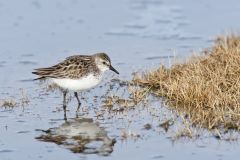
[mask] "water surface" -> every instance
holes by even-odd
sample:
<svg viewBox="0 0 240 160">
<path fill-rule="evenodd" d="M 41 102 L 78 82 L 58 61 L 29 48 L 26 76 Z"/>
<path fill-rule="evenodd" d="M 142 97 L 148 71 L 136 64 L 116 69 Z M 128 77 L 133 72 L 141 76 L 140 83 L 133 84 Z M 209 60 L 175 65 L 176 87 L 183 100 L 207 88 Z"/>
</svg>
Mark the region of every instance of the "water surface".
<svg viewBox="0 0 240 160">
<path fill-rule="evenodd" d="M 173 142 L 171 139 L 177 126 L 171 126 L 167 133 L 158 125 L 173 117 L 172 113 L 168 110 L 157 100 L 147 106 L 143 106 L 133 109 L 129 108 L 122 111 L 110 111 L 102 105 L 103 95 L 112 89 L 108 82 L 113 85 L 113 93 L 121 94 L 118 83 L 111 81 L 112 78 L 130 79 L 132 72 L 156 67 L 161 63 L 167 66 L 171 65 L 174 56 L 184 59 L 190 55 L 192 51 L 199 51 L 211 45 L 214 37 L 225 32 L 238 31 L 240 25 L 237 21 L 240 15 L 240 6 L 238 0 L 222 1 L 209 1 L 205 0 L 197 1 L 185 0 L 181 1 L 171 0 L 124 0 L 118 1 L 104 0 L 100 1 L 94 0 L 85 1 L 75 0 L 64 1 L 30 0 L 23 1 L 11 0 L 0 2 L 0 76 L 0 99 L 15 99 L 18 103 L 17 107 L 11 109 L 0 108 L 0 156 L 2 160 L 29 159 L 72 159 L 173 159 L 236 159 L 239 154 L 239 146 L 237 142 L 228 142 L 217 139 L 204 132 L 198 140 L 191 140 L 185 139 Z M 81 112 L 77 119 L 75 111 L 77 106 L 74 99 L 69 102 L 67 115 L 70 122 L 85 119 L 91 119 L 90 126 L 105 134 L 100 135 L 116 141 L 104 155 L 98 152 L 102 145 L 95 141 L 87 147 L 94 149 L 83 153 L 73 153 L 68 146 L 54 143 L 40 141 L 35 138 L 47 133 L 42 131 L 55 131 L 66 123 L 63 119 L 62 102 L 61 92 L 46 91 L 46 85 L 31 80 L 35 77 L 31 73 L 34 68 L 49 66 L 60 61 L 71 54 L 88 54 L 96 52 L 107 52 L 111 58 L 114 66 L 121 73 L 118 77 L 109 71 L 101 85 L 88 92 L 82 93 L 82 100 L 83 104 Z M 28 105 L 21 105 L 22 92 L 27 95 L 30 101 Z M 77 123 L 77 130 L 82 127 L 82 123 Z M 150 128 L 146 130 L 146 124 L 150 124 Z M 117 105 L 113 108 L 120 109 Z M 76 143 L 71 141 L 67 143 Z"/>
</svg>

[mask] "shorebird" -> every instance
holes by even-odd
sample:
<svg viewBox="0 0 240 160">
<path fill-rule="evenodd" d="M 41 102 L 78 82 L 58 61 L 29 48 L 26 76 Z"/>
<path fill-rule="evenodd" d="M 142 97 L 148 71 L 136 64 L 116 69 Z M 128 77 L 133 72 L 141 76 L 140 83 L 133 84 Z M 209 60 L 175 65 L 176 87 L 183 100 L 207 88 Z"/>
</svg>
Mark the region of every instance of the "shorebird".
<svg viewBox="0 0 240 160">
<path fill-rule="evenodd" d="M 79 99 L 78 95 L 78 91 L 82 91 L 90 89 L 96 86 L 101 82 L 103 75 L 107 70 L 111 70 L 118 74 L 120 73 L 111 65 L 111 61 L 109 57 L 106 53 L 96 53 L 98 54 L 88 55 L 76 55 L 68 57 L 63 61 L 51 67 L 34 69 L 36 70 L 35 71 L 31 73 L 38 75 L 39 77 L 34 80 L 49 79 L 50 79 L 61 88 L 62 88 L 63 92 L 63 108 L 65 113 L 66 111 L 66 96 L 68 91 L 74 91 L 74 94 L 78 102 L 78 107 L 77 111 L 78 111 L 81 105 L 80 99 Z"/>
</svg>

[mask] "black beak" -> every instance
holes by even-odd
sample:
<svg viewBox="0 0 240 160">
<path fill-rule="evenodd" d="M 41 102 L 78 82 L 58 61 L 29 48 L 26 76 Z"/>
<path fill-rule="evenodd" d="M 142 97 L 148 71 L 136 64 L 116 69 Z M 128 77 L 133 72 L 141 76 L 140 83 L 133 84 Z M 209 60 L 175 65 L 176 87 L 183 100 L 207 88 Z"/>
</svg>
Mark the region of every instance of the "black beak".
<svg viewBox="0 0 240 160">
<path fill-rule="evenodd" d="M 117 74 L 119 74 L 119 72 L 114 68 L 110 65 L 109 68 L 111 70 Z"/>
</svg>

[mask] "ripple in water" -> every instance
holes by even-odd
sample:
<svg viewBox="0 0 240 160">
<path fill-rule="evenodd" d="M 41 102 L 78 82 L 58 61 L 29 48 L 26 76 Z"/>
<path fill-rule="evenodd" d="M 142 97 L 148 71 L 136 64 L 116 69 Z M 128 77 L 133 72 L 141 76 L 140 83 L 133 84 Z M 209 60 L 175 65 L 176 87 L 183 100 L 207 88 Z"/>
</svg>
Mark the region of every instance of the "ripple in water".
<svg viewBox="0 0 240 160">
<path fill-rule="evenodd" d="M 194 35 L 190 33 L 187 33 L 182 29 L 190 23 L 186 19 L 182 12 L 184 10 L 179 6 L 167 5 L 160 1 L 156 0 L 144 0 L 142 1 L 137 1 L 133 2 L 130 8 L 132 11 L 135 18 L 132 21 L 125 24 L 121 27 L 113 29 L 106 33 L 107 35 L 128 36 L 132 36 L 144 38 L 162 39 L 164 40 L 168 39 L 187 40 L 196 40 L 201 38 L 200 36 Z"/>
</svg>

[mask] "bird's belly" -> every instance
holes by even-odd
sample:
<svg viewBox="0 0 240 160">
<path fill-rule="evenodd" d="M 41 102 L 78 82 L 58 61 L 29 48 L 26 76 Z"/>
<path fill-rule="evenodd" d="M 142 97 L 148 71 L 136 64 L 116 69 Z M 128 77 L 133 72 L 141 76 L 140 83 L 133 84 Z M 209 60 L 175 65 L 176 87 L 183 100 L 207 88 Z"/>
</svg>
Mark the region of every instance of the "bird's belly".
<svg viewBox="0 0 240 160">
<path fill-rule="evenodd" d="M 66 78 L 60 79 L 52 78 L 53 82 L 60 86 L 61 88 L 74 91 L 86 90 L 94 87 L 99 84 L 101 80 L 101 76 L 97 77 L 91 74 L 91 75 L 86 76 L 81 78 L 82 79 L 70 79 Z"/>
</svg>

